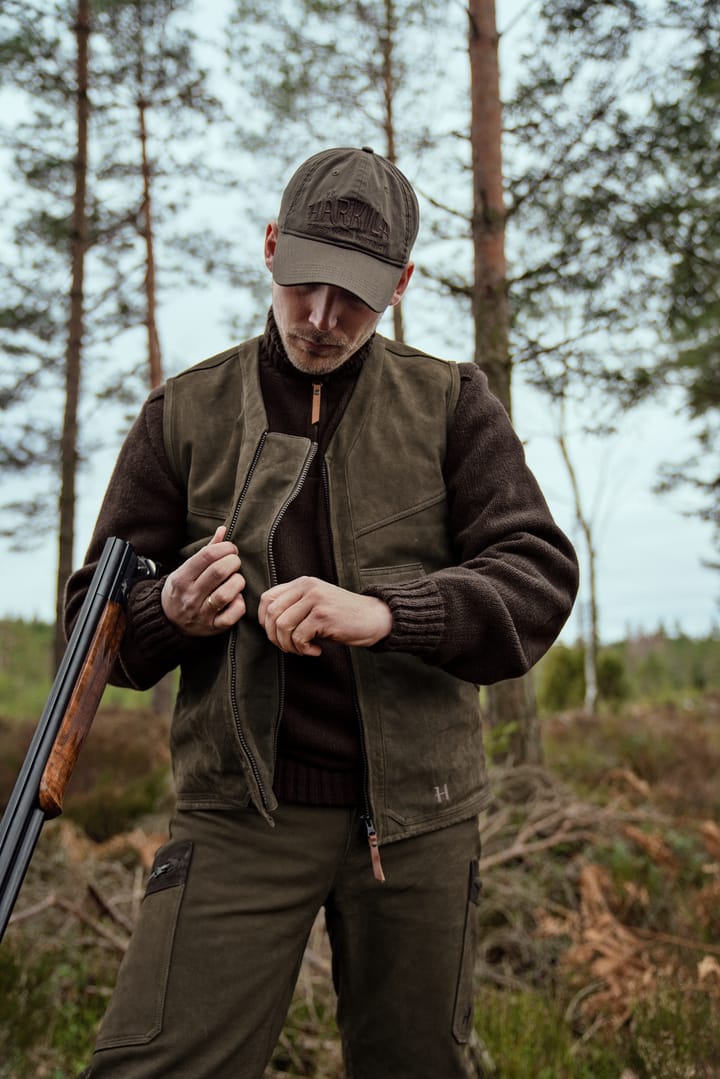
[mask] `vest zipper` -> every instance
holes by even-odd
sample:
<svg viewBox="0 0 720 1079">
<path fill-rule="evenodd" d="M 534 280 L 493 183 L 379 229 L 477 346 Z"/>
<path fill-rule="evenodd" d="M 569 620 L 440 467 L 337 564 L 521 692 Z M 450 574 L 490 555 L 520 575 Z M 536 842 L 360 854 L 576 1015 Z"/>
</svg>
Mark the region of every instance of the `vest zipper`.
<svg viewBox="0 0 720 1079">
<path fill-rule="evenodd" d="M 230 631 L 228 649 L 231 676 L 230 681 L 230 690 L 231 706 L 235 728 L 242 749 L 249 764 L 267 814 L 269 813 L 267 797 L 259 768 L 245 736 L 240 722 L 236 688 L 237 674 L 236 648 L 237 644 L 237 625 Z M 260 438 L 244 483 L 236 503 L 226 534 L 229 539 L 237 522 L 242 505 L 269 433 L 265 430 Z M 273 825 L 272 818 L 268 818 Z"/>
<path fill-rule="evenodd" d="M 268 562 L 271 587 L 278 583 L 276 565 L 273 549 L 273 544 L 276 532 L 289 506 L 299 494 L 318 450 L 318 445 L 317 441 L 312 441 L 297 481 L 278 513 L 271 527 L 268 537 Z M 280 722 L 284 708 L 286 682 L 285 657 L 283 652 L 278 649 L 278 708 L 273 737 L 273 768 L 277 757 L 277 747 L 279 735 Z"/>
<path fill-rule="evenodd" d="M 226 538 L 230 537 L 238 519 L 239 513 L 265 444 L 268 437 L 268 432 L 266 429 L 262 434 L 259 440 L 242 489 L 238 497 L 232 517 L 227 527 Z"/>
<path fill-rule="evenodd" d="M 373 819 L 369 791 L 369 768 L 365 738 L 364 726 L 359 704 L 353 669 L 351 665 L 353 707 L 356 717 L 360 734 L 360 743 L 363 773 L 363 808 L 362 819 L 365 829 L 369 846 L 372 869 L 375 880 L 382 883 L 385 881 L 380 854 L 378 838 Z M 323 459 L 321 472 L 326 514 L 330 526 L 330 508 L 329 486 L 326 463 Z M 331 550 L 334 564 L 334 554 L 332 550 L 332 531 L 329 527 Z"/>
<path fill-rule="evenodd" d="M 240 719 L 236 688 L 237 674 L 236 648 L 237 644 L 237 627 L 233 627 L 230 634 L 229 645 L 229 653 L 231 677 L 230 682 L 230 694 L 234 725 L 241 746 L 252 771 L 269 823 L 275 825 L 270 813 L 267 792 L 259 768 L 245 736 Z M 302 487 L 317 449 L 317 443 L 311 443 L 303 467 L 296 483 L 277 514 L 270 531 L 268 542 L 268 551 L 271 585 L 277 584 L 277 576 L 272 549 L 272 542 L 277 528 L 289 505 L 297 495 Z M 237 521 L 238 516 L 268 435 L 266 430 L 260 439 L 240 494 L 238 498 L 228 531 L 229 536 Z M 282 653 L 278 653 L 281 659 L 279 671 L 279 710 L 275 728 L 273 766 L 277 753 L 277 742 L 279 722 L 284 703 L 285 679 Z"/>
</svg>

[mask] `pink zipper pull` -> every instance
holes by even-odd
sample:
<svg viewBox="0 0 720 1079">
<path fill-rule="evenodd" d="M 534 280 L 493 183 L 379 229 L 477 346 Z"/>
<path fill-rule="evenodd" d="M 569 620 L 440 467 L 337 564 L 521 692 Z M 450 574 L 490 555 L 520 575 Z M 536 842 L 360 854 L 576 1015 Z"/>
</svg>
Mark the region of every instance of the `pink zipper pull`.
<svg viewBox="0 0 720 1079">
<path fill-rule="evenodd" d="M 372 868 L 374 878 L 379 882 L 385 883 L 385 878 L 381 862 L 378 839 L 373 822 L 370 818 L 366 818 L 365 822 L 370 850 Z"/>
</svg>

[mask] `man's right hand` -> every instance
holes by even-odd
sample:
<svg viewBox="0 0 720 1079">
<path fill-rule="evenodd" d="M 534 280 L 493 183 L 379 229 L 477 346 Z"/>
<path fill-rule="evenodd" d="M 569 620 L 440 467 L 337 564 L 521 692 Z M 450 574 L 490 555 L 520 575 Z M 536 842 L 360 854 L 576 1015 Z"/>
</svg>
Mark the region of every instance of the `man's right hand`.
<svg viewBox="0 0 720 1079">
<path fill-rule="evenodd" d="M 245 580 L 240 573 L 241 560 L 234 544 L 224 539 L 226 529 L 222 525 L 216 531 L 210 543 L 198 551 L 167 577 L 161 593 L 161 602 L 166 618 L 184 633 L 195 636 L 212 636 L 225 631 L 237 622 L 245 613 L 246 608 L 242 593 L 245 586 Z"/>
</svg>

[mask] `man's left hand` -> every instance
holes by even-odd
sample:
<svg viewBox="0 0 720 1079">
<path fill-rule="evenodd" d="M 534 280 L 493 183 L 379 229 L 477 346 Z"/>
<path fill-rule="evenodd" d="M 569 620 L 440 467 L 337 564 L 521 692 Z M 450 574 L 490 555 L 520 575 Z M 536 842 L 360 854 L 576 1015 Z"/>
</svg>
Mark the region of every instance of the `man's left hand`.
<svg viewBox="0 0 720 1079">
<path fill-rule="evenodd" d="M 259 621 L 271 642 L 285 652 L 306 656 L 319 656 L 322 650 L 318 640 L 326 639 L 352 646 L 369 647 L 388 635 L 392 627 L 392 615 L 386 603 L 375 597 L 360 595 L 346 590 L 317 578 L 304 576 L 271 588 L 261 596 L 258 614 Z"/>
</svg>

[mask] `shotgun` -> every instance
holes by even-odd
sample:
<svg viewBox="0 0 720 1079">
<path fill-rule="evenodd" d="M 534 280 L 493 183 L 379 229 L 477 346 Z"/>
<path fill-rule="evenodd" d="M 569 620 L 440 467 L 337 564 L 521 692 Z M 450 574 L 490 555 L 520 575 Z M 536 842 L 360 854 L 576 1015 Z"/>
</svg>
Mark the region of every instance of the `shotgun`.
<svg viewBox="0 0 720 1079">
<path fill-rule="evenodd" d="M 3 936 L 44 822 L 61 814 L 64 794 L 82 745 L 92 723 L 121 644 L 126 622 L 126 601 L 130 585 L 138 580 L 154 578 L 157 573 L 154 563 L 138 555 L 126 541 L 111 536 L 106 542 L 29 748 L 0 824 L 0 941 Z"/>
</svg>

